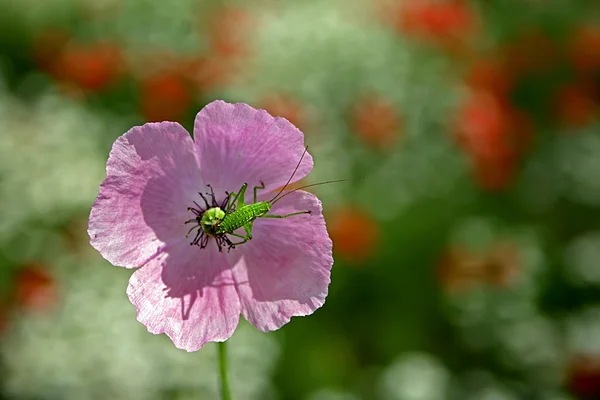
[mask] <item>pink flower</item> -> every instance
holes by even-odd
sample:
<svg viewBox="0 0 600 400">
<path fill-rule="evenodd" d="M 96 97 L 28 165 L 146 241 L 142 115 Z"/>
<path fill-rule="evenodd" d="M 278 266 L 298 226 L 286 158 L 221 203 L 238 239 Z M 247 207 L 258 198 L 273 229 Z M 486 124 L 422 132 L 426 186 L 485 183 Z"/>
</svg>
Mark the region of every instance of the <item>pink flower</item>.
<svg viewBox="0 0 600 400">
<path fill-rule="evenodd" d="M 307 210 L 312 212 L 283 219 L 257 219 L 253 227 L 253 239 L 228 251 L 221 251 L 212 237 L 205 248 L 191 244 L 195 233 L 186 236 L 191 226 L 184 223 L 192 217 L 187 208 L 205 204 L 200 195 L 214 190 L 219 205 L 227 198 L 225 192 L 238 192 L 243 183 L 248 183 L 245 202 L 252 203 L 252 188 L 264 181 L 266 190 L 259 190 L 259 201 L 273 198 L 273 191 L 286 183 L 304 152 L 303 134 L 285 119 L 273 117 L 263 110 L 257 110 L 245 104 L 230 104 L 217 100 L 200 111 L 195 120 L 194 141 L 182 126 L 173 122 L 150 123 L 132 129 L 115 141 L 107 163 L 107 174 L 91 211 L 88 231 L 92 245 L 112 264 L 128 268 L 140 268 L 132 274 L 127 291 L 128 297 L 137 309 L 137 319 L 153 334 L 166 333 L 178 348 L 194 352 L 210 341 L 224 341 L 231 337 L 238 323 L 240 313 L 258 329 L 265 332 L 275 330 L 290 321 L 291 317 L 309 315 L 325 303 L 333 261 L 332 244 L 326 229 L 320 200 L 308 192 L 298 191 L 287 196 L 274 205 L 270 213 L 283 214 Z M 313 167 L 312 158 L 307 152 L 292 182 L 305 177 Z"/>
</svg>

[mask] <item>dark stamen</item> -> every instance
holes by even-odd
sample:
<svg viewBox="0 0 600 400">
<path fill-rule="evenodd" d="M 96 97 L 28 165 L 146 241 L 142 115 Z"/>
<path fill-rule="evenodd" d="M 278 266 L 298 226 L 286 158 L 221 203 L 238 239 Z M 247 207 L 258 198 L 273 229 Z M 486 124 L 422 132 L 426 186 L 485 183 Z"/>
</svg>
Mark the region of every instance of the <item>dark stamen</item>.
<svg viewBox="0 0 600 400">
<path fill-rule="evenodd" d="M 205 185 L 210 188 L 210 193 L 208 192 L 205 193 L 211 197 L 212 204 L 212 207 L 217 207 L 219 206 L 216 200 L 215 194 L 213 189 L 211 185 L 209 184 Z"/>
<path fill-rule="evenodd" d="M 200 211 L 194 208 L 188 207 L 188 212 L 192 212 L 197 216 L 198 216 L 202 213 Z"/>
<path fill-rule="evenodd" d="M 204 201 L 206 205 L 206 209 L 209 209 L 210 207 L 210 206 L 207 200 L 202 193 L 198 192 L 198 193 Z M 194 201 L 195 204 L 200 208 L 201 208 L 198 204 Z"/>
<path fill-rule="evenodd" d="M 210 203 L 205 195 L 198 191 L 199 195 L 205 203 L 206 207 L 201 207 L 196 201 L 192 201 L 195 207 L 188 207 L 187 211 L 192 213 L 197 217 L 185 221 L 184 224 L 195 223 L 195 225 L 187 232 L 186 237 L 187 237 L 195 230 L 197 230 L 194 238 L 190 243 L 190 245 L 196 245 L 204 249 L 208 244 L 210 238 L 213 237 L 220 252 L 222 251 L 223 247 L 228 246 L 228 252 L 231 248 L 235 248 L 229 238 L 225 234 L 214 236 L 205 233 L 201 225 L 202 215 L 210 208 L 218 207 L 225 210 L 229 202 L 232 193 L 226 191 L 225 193 L 226 197 L 221 204 L 218 203 L 213 189 L 211 185 L 205 185 L 211 190 L 205 194 L 210 197 Z M 231 210 L 235 210 L 235 205 L 232 205 Z"/>
<path fill-rule="evenodd" d="M 187 238 L 192 231 L 198 227 L 196 226 L 194 226 L 187 232 L 186 237 Z"/>
<path fill-rule="evenodd" d="M 192 242 L 189 244 L 194 245 L 198 245 L 198 243 L 206 237 L 207 238 L 208 238 L 204 231 L 202 229 L 198 229 L 196 236 Z"/>
</svg>

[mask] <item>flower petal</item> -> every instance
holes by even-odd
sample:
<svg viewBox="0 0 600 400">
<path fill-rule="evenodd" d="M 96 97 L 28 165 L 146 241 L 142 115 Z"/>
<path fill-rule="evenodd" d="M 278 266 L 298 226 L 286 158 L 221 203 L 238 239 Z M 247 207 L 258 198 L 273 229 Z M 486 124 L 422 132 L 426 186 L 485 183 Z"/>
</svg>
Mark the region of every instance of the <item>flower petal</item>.
<svg viewBox="0 0 600 400">
<path fill-rule="evenodd" d="M 179 124 L 170 122 L 144 124 L 140 127 L 134 127 L 115 141 L 107 163 L 107 176 L 100 188 L 99 194 L 91 210 L 88 232 L 92 246 L 98 250 L 104 258 L 113 264 L 129 268 L 140 267 L 159 255 L 176 242 L 185 239 L 186 229 L 184 221 L 189 218 L 186 208 L 192 204 L 193 196 L 200 186 L 200 174 L 194 151 L 193 142 L 188 132 Z"/>
<path fill-rule="evenodd" d="M 303 134 L 287 120 L 279 117 L 274 118 L 265 111 L 255 109 L 246 104 L 230 104 L 223 101 L 214 101 L 202 109 L 198 114 L 195 121 L 194 136 L 204 182 L 212 184 L 218 192 L 238 190 L 243 183 L 248 183 L 249 188 L 260 185 L 261 180 L 265 183 L 267 190 L 274 190 L 283 186 L 290 177 L 305 151 Z M 312 157 L 307 152 L 292 181 L 296 182 L 307 175 L 313 167 Z"/>
<path fill-rule="evenodd" d="M 324 304 L 330 281 L 330 273 L 333 262 L 332 253 L 332 242 L 328 235 L 322 213 L 321 202 L 313 195 L 301 190 L 285 197 L 274 206 L 270 214 L 284 214 L 307 210 L 311 211 L 311 215 L 300 215 L 282 219 L 272 219 L 260 218 L 254 223 L 252 240 L 236 248 L 232 253 L 241 250 L 243 255 L 233 269 L 244 317 L 257 328 L 263 331 L 275 330 L 287 323 L 291 317 L 308 315 Z"/>
<path fill-rule="evenodd" d="M 166 333 L 177 347 L 189 351 L 198 351 L 206 342 L 217 341 L 224 341 L 231 337 L 239 321 L 240 305 L 226 253 L 219 253 L 213 241 L 204 249 L 184 243 L 176 245 L 167 253 L 134 272 L 131 277 L 127 291 L 130 300 L 136 308 L 138 321 L 145 325 L 149 332 L 156 334 Z"/>
</svg>

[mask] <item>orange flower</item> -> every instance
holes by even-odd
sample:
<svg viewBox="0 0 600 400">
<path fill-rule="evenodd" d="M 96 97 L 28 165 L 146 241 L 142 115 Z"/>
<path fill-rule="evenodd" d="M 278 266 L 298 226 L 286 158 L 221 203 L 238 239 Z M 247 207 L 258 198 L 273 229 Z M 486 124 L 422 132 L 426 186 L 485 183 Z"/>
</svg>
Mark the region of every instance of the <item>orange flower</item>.
<svg viewBox="0 0 600 400">
<path fill-rule="evenodd" d="M 386 149 L 394 145 L 397 140 L 401 130 L 401 121 L 393 104 L 388 100 L 377 95 L 370 95 L 362 98 L 353 108 L 350 124 L 353 130 L 365 144 L 374 148 L 381 149 Z"/>
<path fill-rule="evenodd" d="M 499 150 L 495 145 L 499 137 L 500 139 L 506 130 L 507 122 L 501 105 L 496 97 L 484 91 L 472 92 L 459 111 L 455 129 L 458 143 L 465 151 L 481 155 L 486 155 L 493 154 Z M 502 148 L 502 152 L 507 151 Z"/>
<path fill-rule="evenodd" d="M 574 83 L 566 86 L 560 89 L 556 98 L 556 112 L 559 120 L 565 127 L 582 127 L 591 123 L 598 114 L 599 109 L 599 105 L 594 95 L 592 86 L 584 83 Z"/>
<path fill-rule="evenodd" d="M 252 29 L 253 22 L 250 14 L 242 9 L 229 5 L 219 9 L 213 14 L 208 21 L 206 34 L 208 42 L 209 51 L 221 57 L 229 58 L 234 57 L 245 56 L 250 52 L 249 39 Z"/>
<path fill-rule="evenodd" d="M 147 122 L 154 122 L 178 120 L 185 115 L 191 105 L 192 99 L 191 95 L 188 91 L 188 86 L 183 78 L 178 74 L 170 72 L 164 72 L 145 78 L 141 83 L 141 111 Z"/>
<path fill-rule="evenodd" d="M 514 152 L 507 137 L 510 125 L 509 116 L 504 105 L 499 97 L 485 91 L 472 91 L 459 111 L 455 127 L 455 136 L 459 145 L 468 153 L 481 158 L 493 158 L 506 157 Z"/>
<path fill-rule="evenodd" d="M 481 187 L 487 190 L 502 190 L 508 187 L 515 177 L 519 160 L 523 153 L 531 147 L 533 140 L 533 126 L 528 116 L 510 107 L 503 98 L 485 91 L 472 91 L 459 111 L 454 128 L 454 135 L 458 144 L 467 154 L 472 162 L 475 179 Z"/>
<path fill-rule="evenodd" d="M 81 89 L 94 92 L 104 90 L 118 81 L 122 75 L 123 69 L 123 62 L 120 50 L 115 44 L 104 42 L 87 45 L 72 43 L 66 46 L 58 59 L 51 69 L 54 76 L 60 80 L 74 85 Z"/>
<path fill-rule="evenodd" d="M 491 58 L 478 58 L 468 68 L 465 78 L 466 84 L 472 89 L 479 91 L 485 91 L 502 98 L 508 95 L 514 85 L 514 78 L 502 60 Z"/>
<path fill-rule="evenodd" d="M 583 73 L 587 73 L 600 71 L 600 26 L 595 26 L 587 25 L 581 27 L 575 31 L 568 45 L 569 56 L 572 63 L 577 70 Z"/>
<path fill-rule="evenodd" d="M 48 311 L 56 304 L 58 295 L 56 282 L 47 269 L 42 264 L 34 263 L 25 266 L 16 273 L 15 280 L 15 299 L 18 304 L 28 310 L 37 311 Z"/>
<path fill-rule="evenodd" d="M 460 292 L 471 289 L 473 286 L 482 280 L 483 272 L 483 260 L 474 253 L 462 247 L 455 247 L 450 249 L 442 256 L 437 268 L 438 276 L 442 285 L 448 292 Z"/>
<path fill-rule="evenodd" d="M 462 292 L 481 285 L 489 285 L 499 287 L 505 287 L 511 284 L 521 268 L 521 261 L 518 249 L 512 242 L 497 241 L 483 252 L 476 252 L 460 246 L 451 247 L 442 257 L 438 267 L 438 275 L 444 288 L 450 292 Z"/>
<path fill-rule="evenodd" d="M 187 80 L 194 83 L 197 89 L 201 92 L 207 92 L 223 86 L 231 80 L 235 72 L 235 70 L 225 59 L 208 55 L 180 61 L 180 64 L 174 68 Z"/>
<path fill-rule="evenodd" d="M 519 250 L 515 244 L 507 241 L 499 241 L 493 244 L 486 256 L 485 273 L 487 282 L 495 286 L 505 287 L 512 283 L 521 268 L 522 262 Z"/>
<path fill-rule="evenodd" d="M 439 44 L 451 50 L 461 47 L 460 43 L 472 37 L 477 29 L 477 18 L 473 11 L 464 1 L 454 0 L 437 1 L 427 0 L 405 0 L 399 3 L 395 25 L 398 31 L 411 37 L 435 44 Z"/>
<path fill-rule="evenodd" d="M 263 98 L 259 103 L 260 107 L 264 109 L 274 116 L 278 117 L 282 117 L 288 120 L 295 126 L 301 130 L 304 130 L 305 118 L 305 112 L 299 103 L 290 97 L 284 94 L 273 94 Z"/>
<path fill-rule="evenodd" d="M 344 207 L 332 213 L 327 220 L 328 224 L 328 229 L 334 245 L 334 253 L 349 262 L 356 263 L 360 263 L 365 261 L 373 255 L 379 240 L 380 233 L 378 224 L 368 215 L 358 208 L 352 207 Z"/>
</svg>

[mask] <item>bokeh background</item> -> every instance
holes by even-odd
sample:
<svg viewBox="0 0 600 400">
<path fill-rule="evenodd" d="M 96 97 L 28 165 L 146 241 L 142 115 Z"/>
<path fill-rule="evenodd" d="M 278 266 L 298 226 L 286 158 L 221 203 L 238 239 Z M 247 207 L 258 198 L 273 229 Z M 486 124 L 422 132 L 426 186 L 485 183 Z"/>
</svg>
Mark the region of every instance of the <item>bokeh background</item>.
<svg viewBox="0 0 600 400">
<path fill-rule="evenodd" d="M 153 336 L 138 322 L 124 292 L 131 272 L 109 265 L 88 244 L 86 225 L 112 142 L 129 128 L 147 121 L 177 120 L 190 129 L 197 111 L 213 99 L 244 102 L 290 120 L 303 131 L 317 164 L 305 183 L 347 178 L 347 182 L 313 188 L 323 202 L 336 260 L 326 305 L 309 318 L 295 318 L 280 331 L 264 335 L 243 322 L 230 342 L 234 398 L 248 400 L 427 400 L 600 399 L 600 3 L 596 0 L 266 0 L 244 1 L 174 0 L 0 0 L 0 398 L 37 400 L 138 399 L 218 399 L 215 348 L 211 343 L 195 354 L 177 350 L 165 336 Z"/>
</svg>

